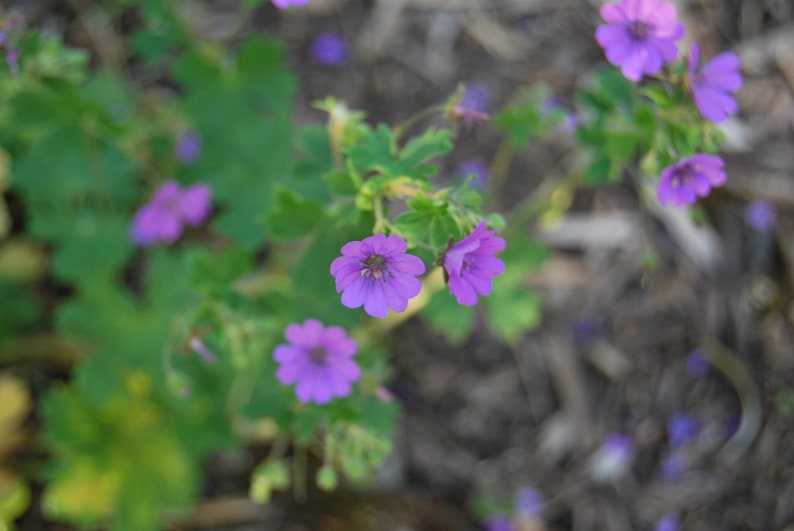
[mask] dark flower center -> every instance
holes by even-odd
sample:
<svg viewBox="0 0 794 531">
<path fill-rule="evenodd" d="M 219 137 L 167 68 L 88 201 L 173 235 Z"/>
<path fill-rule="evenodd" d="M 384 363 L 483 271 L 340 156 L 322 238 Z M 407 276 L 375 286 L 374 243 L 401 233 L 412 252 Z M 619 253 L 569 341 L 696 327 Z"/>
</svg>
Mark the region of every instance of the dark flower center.
<svg viewBox="0 0 794 531">
<path fill-rule="evenodd" d="M 680 187 L 688 185 L 692 179 L 693 173 L 693 169 L 688 165 L 679 169 L 673 176 L 671 180 L 673 187 Z"/>
<path fill-rule="evenodd" d="M 639 21 L 635 21 L 627 27 L 628 32 L 630 37 L 633 41 L 640 41 L 645 40 L 648 36 L 652 29 L 651 25 L 645 22 Z"/>
<path fill-rule="evenodd" d="M 309 352 L 309 358 L 311 363 L 318 366 L 325 366 L 327 363 L 327 359 L 328 355 L 326 350 L 322 347 L 313 347 Z"/>
<path fill-rule="evenodd" d="M 361 261 L 360 264 L 362 268 L 360 273 L 362 277 L 369 277 L 370 279 L 385 280 L 385 275 L 387 271 L 387 265 L 385 257 L 378 255 L 372 255 L 365 261 Z"/>
</svg>

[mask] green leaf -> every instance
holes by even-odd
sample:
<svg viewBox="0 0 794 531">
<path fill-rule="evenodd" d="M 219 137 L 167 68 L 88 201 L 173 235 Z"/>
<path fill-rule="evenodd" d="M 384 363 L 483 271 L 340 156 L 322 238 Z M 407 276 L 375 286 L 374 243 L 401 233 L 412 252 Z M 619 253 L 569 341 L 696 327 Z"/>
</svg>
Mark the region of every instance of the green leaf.
<svg viewBox="0 0 794 531">
<path fill-rule="evenodd" d="M 422 184 L 427 184 L 427 176 L 436 173 L 437 169 L 432 165 L 427 163 L 430 159 L 450 151 L 452 147 L 450 131 L 429 129 L 420 136 L 411 139 L 401 151 L 397 147 L 393 132 L 385 124 L 379 124 L 375 130 L 364 128 L 357 144 L 348 147 L 343 151 L 361 175 L 373 171 L 380 176 L 369 179 L 366 184 L 371 193 L 376 194 L 393 180 L 403 178 Z"/>
<path fill-rule="evenodd" d="M 448 201 L 441 199 L 435 200 L 424 197 L 420 194 L 416 199 L 410 200 L 406 203 L 411 210 L 396 217 L 393 223 L 400 233 L 411 239 L 422 241 L 427 241 L 435 248 L 440 249 L 445 246 L 450 238 L 460 239 L 460 231 L 454 218 L 450 215 Z"/>
<path fill-rule="evenodd" d="M 525 332 L 534 329 L 540 324 L 542 317 L 542 298 L 538 293 L 523 286 L 509 277 L 495 277 L 493 292 L 485 300 L 488 324 L 493 333 L 504 342 L 511 344 L 519 340 Z"/>
<path fill-rule="evenodd" d="M 445 289 L 434 293 L 428 305 L 422 311 L 422 315 L 428 322 L 432 328 L 444 334 L 447 339 L 453 344 L 458 345 L 465 341 L 471 333 L 475 310 L 474 306 L 466 306 L 459 304 L 455 298 Z"/>
<path fill-rule="evenodd" d="M 296 239 L 305 235 L 317 226 L 324 219 L 324 213 L 322 207 L 314 201 L 303 200 L 286 188 L 277 188 L 276 208 L 264 220 L 274 238 L 285 240 Z"/>
<path fill-rule="evenodd" d="M 74 212 L 73 231 L 68 238 L 56 249 L 53 259 L 53 272 L 56 278 L 67 283 L 82 284 L 96 283 L 102 278 L 110 280 L 122 269 L 132 252 L 128 236 L 128 219 L 119 217 L 100 217 L 95 213 L 90 211 Z"/>
</svg>

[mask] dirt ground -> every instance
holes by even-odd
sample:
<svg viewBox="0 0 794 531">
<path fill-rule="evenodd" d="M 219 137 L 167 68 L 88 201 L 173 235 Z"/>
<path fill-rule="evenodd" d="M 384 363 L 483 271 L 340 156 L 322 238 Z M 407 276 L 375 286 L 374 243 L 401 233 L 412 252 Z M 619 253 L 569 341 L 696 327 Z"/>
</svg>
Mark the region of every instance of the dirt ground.
<svg viewBox="0 0 794 531">
<path fill-rule="evenodd" d="M 684 530 L 794 530 L 794 238 L 794 0 L 681 0 L 676 3 L 687 27 L 687 39 L 697 39 L 706 58 L 731 49 L 741 57 L 745 84 L 738 96 L 741 112 L 725 127 L 728 184 L 703 203 L 713 223 L 697 227 L 671 212 L 641 210 L 632 187 L 620 185 L 577 191 L 568 217 L 553 228 L 526 227 L 552 248 L 550 263 L 526 282 L 545 296 L 543 324 L 512 347 L 498 343 L 482 325 L 463 346 L 454 347 L 418 320 L 411 321 L 397 331 L 394 362 L 399 372 L 389 388 L 405 407 L 393 454 L 373 488 L 326 495 L 314 493 L 298 504 L 285 495 L 273 505 L 257 509 L 240 500 L 207 501 L 181 529 L 395 530 L 479 530 L 478 506 L 484 498 L 509 501 L 522 488 L 536 488 L 544 499 L 536 518 L 522 522 L 520 530 L 650 530 L 663 515 L 677 514 Z M 325 119 L 310 103 L 331 94 L 366 112 L 371 120 L 397 123 L 447 98 L 460 82 L 485 87 L 491 95 L 490 110 L 497 110 L 517 89 L 544 83 L 570 107 L 575 87 L 586 85 L 593 69 L 606 63 L 592 33 L 599 22 L 596 0 L 313 0 L 308 8 L 284 14 L 267 5 L 257 12 L 254 29 L 283 37 L 301 83 L 297 119 L 307 123 Z M 560 135 L 531 147 L 511 164 L 506 179 L 494 193 L 494 210 L 507 210 L 557 171 L 560 156 L 570 148 L 570 138 Z M 440 178 L 451 178 L 458 162 L 474 157 L 492 160 L 501 137 L 486 124 L 460 131 L 457 147 Z M 594 471 L 602 438 L 616 432 L 632 437 L 637 451 L 627 471 L 604 478 Z M 340 32 L 351 46 L 350 60 L 342 66 L 321 66 L 310 60 L 311 39 L 328 30 Z M 672 451 L 666 422 L 683 411 L 701 428 L 677 455 L 684 463 L 674 479 L 664 469 Z M 773 231 L 763 234 L 748 228 L 743 215 L 748 200 L 771 200 L 779 214 Z M 209 466 L 215 481 L 239 488 L 234 456 L 221 456 Z M 705 348 L 715 360 L 704 374 L 693 374 L 690 355 Z M 40 17 L 68 21 L 70 8 L 43 3 Z M 237 2 L 220 0 L 207 4 L 219 15 L 233 13 Z M 654 268 L 648 265 L 649 250 L 659 258 Z"/>
</svg>

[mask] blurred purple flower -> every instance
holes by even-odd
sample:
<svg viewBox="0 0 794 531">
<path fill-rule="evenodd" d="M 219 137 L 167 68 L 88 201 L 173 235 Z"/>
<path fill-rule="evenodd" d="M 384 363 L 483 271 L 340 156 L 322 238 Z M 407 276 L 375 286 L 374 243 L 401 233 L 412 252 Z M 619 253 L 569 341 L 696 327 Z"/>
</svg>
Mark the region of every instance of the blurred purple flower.
<svg viewBox="0 0 794 531">
<path fill-rule="evenodd" d="M 675 448 L 684 444 L 697 435 L 700 430 L 699 424 L 687 414 L 683 412 L 677 412 L 668 419 L 667 425 L 668 439 L 671 447 Z"/>
<path fill-rule="evenodd" d="M 726 175 L 723 168 L 724 164 L 721 158 L 714 155 L 700 153 L 684 159 L 675 164 L 663 169 L 657 188 L 657 196 L 663 206 L 670 202 L 677 207 L 695 203 L 698 196 L 703 197 L 708 196 L 712 188 L 723 184 L 726 180 Z"/>
<path fill-rule="evenodd" d="M 696 105 L 705 118 L 716 123 L 724 121 L 730 115 L 734 114 L 739 110 L 735 98 L 730 94 L 739 90 L 742 85 L 742 77 L 740 73 L 740 63 L 738 57 L 733 52 L 726 52 L 717 56 L 703 66 L 698 73 L 699 55 L 699 45 L 693 41 L 690 51 L 689 72 L 689 83 L 695 98 Z"/>
<path fill-rule="evenodd" d="M 272 4 L 279 9 L 286 9 L 292 7 L 302 7 L 308 4 L 310 0 L 272 0 Z"/>
<path fill-rule="evenodd" d="M 569 331 L 575 343 L 580 346 L 584 345 L 594 339 L 604 330 L 605 324 L 605 319 L 601 316 L 591 313 L 582 313 L 577 321 L 569 325 Z"/>
<path fill-rule="evenodd" d="M 529 515 L 534 516 L 538 515 L 546 502 L 543 493 L 536 489 L 532 488 L 522 488 L 516 493 L 514 507 L 515 505 L 515 511 Z"/>
<path fill-rule="evenodd" d="M 11 72 L 13 76 L 19 75 L 19 66 L 18 62 L 20 55 L 20 51 L 16 49 L 9 49 L 6 54 L 6 61 Z"/>
<path fill-rule="evenodd" d="M 311 56 L 315 63 L 327 66 L 333 66 L 342 64 L 348 59 L 348 47 L 342 36 L 334 32 L 324 32 L 317 36 L 314 40 L 311 47 Z"/>
<path fill-rule="evenodd" d="M 660 466 L 660 471 L 662 478 L 668 481 L 677 481 L 686 469 L 686 461 L 683 455 L 677 452 L 675 452 L 663 460 Z"/>
<path fill-rule="evenodd" d="M 483 86 L 477 84 L 466 87 L 462 94 L 458 95 L 458 100 L 454 102 L 448 112 L 449 119 L 456 120 L 462 120 L 466 126 L 471 126 L 474 122 L 487 120 L 491 117 L 486 113 L 490 100 L 490 95 L 487 89 Z"/>
<path fill-rule="evenodd" d="M 578 125 L 578 121 L 576 115 L 565 107 L 559 97 L 555 95 L 550 95 L 542 102 L 541 109 L 541 116 L 547 119 L 552 120 L 556 123 L 560 123 L 566 131 L 572 131 L 576 129 Z"/>
<path fill-rule="evenodd" d="M 708 372 L 710 365 L 703 352 L 702 349 L 696 349 L 692 351 L 687 359 L 687 371 L 691 377 L 699 377 L 704 375 Z"/>
<path fill-rule="evenodd" d="M 486 231 L 486 223 L 482 220 L 471 234 L 447 249 L 442 258 L 442 262 L 451 294 L 455 296 L 459 304 L 471 306 L 477 303 L 478 295 L 489 295 L 493 289 L 492 278 L 503 273 L 505 266 L 503 261 L 495 257 L 496 253 L 505 249 L 505 241 L 500 237 L 496 236 L 497 230 Z"/>
<path fill-rule="evenodd" d="M 360 241 L 353 241 L 346 244 L 341 248 L 342 256 L 335 259 L 331 264 L 330 271 L 335 278 L 337 292 L 342 292 L 342 304 L 352 309 L 364 305 L 365 312 L 372 316 L 382 318 L 387 316 L 389 308 L 398 313 L 406 310 L 408 299 L 415 297 L 420 292 L 422 284 L 415 276 L 425 273 L 425 266 L 419 258 L 406 253 L 407 245 L 403 239 L 396 235 L 387 236 L 379 234 Z"/>
<path fill-rule="evenodd" d="M 187 131 L 178 138 L 174 148 L 174 154 L 176 158 L 181 164 L 188 165 L 194 163 L 200 157 L 202 149 L 202 141 L 200 135 L 194 131 Z"/>
<path fill-rule="evenodd" d="M 597 28 L 595 36 L 599 44 L 604 50 L 609 62 L 620 67 L 624 76 L 631 81 L 639 82 L 644 74 L 652 75 L 660 71 L 664 63 L 674 61 L 679 53 L 675 42 L 683 37 L 685 29 L 683 25 L 676 20 L 676 9 L 671 2 L 660 0 L 621 0 L 617 3 L 603 4 L 600 9 L 600 15 L 608 23 Z"/>
<path fill-rule="evenodd" d="M 201 338 L 193 334 L 188 340 L 188 344 L 193 351 L 205 362 L 210 364 L 216 362 L 216 357 L 214 353 L 208 349 L 201 339 Z"/>
<path fill-rule="evenodd" d="M 680 522 L 678 516 L 671 514 L 669 514 L 662 517 L 656 524 L 653 531 L 679 531 L 680 527 Z"/>
<path fill-rule="evenodd" d="M 142 246 L 149 246 L 162 242 L 173 244 L 182 233 L 185 224 L 193 226 L 197 226 L 204 222 L 209 215 L 212 207 L 211 202 L 211 190 L 206 184 L 198 184 L 182 189 L 176 181 L 170 179 L 158 189 L 148 203 L 142 206 L 136 213 L 133 219 L 131 229 L 131 237 L 136 244 Z"/>
<path fill-rule="evenodd" d="M 771 202 L 764 200 L 755 200 L 748 204 L 745 211 L 745 218 L 749 226 L 760 232 L 768 232 L 774 225 L 776 221 L 777 215 L 776 209 Z"/>
<path fill-rule="evenodd" d="M 628 469 L 636 453 L 636 446 L 633 440 L 624 434 L 614 433 L 606 436 L 602 441 L 601 445 L 593 457 L 592 466 L 593 477 L 598 480 L 611 480 L 625 473 Z"/>
<path fill-rule="evenodd" d="M 482 523 L 484 531 L 516 531 L 510 520 L 507 516 L 499 514 L 494 514 L 485 518 Z"/>
<path fill-rule="evenodd" d="M 737 415 L 738 416 L 733 416 L 728 419 L 725 423 L 725 435 L 728 437 L 732 437 L 738 430 L 741 423 L 741 417 Z"/>
<path fill-rule="evenodd" d="M 315 319 L 307 319 L 303 324 L 293 323 L 286 328 L 285 334 L 288 344 L 280 344 L 274 349 L 273 357 L 280 365 L 276 373 L 277 379 L 284 385 L 297 384 L 295 390 L 297 398 L 305 403 L 313 401 L 319 404 L 327 403 L 334 397 L 344 397 L 350 394 L 353 382 L 360 378 L 360 368 L 351 358 L 356 354 L 358 347 L 355 341 L 348 337 L 344 329 L 336 326 L 324 327 L 322 323 Z"/>
<path fill-rule="evenodd" d="M 474 173 L 476 176 L 470 183 L 473 188 L 481 190 L 485 188 L 490 177 L 488 165 L 483 160 L 474 158 L 476 159 L 466 159 L 460 163 L 457 169 L 457 173 L 466 178 Z"/>
</svg>

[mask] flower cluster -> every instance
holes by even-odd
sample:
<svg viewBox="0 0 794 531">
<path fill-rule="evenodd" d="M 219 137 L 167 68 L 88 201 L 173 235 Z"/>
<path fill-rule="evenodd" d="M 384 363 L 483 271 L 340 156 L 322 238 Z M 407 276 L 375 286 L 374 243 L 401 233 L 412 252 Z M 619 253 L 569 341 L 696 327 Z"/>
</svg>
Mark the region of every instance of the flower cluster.
<svg viewBox="0 0 794 531">
<path fill-rule="evenodd" d="M 654 75 L 660 72 L 665 64 L 674 62 L 680 54 L 676 43 L 684 36 L 685 28 L 676 18 L 676 8 L 671 2 L 663 0 L 620 0 L 615 3 L 601 5 L 600 13 L 606 24 L 596 29 L 596 40 L 603 47 L 608 61 L 619 67 L 626 78 L 638 83 L 644 75 Z M 686 81 L 695 105 L 705 119 L 715 123 L 720 123 L 739 110 L 733 94 L 742 87 L 739 58 L 733 53 L 727 52 L 719 55 L 700 67 L 700 48 L 696 42 L 691 44 Z M 698 153 L 664 169 L 657 188 L 657 195 L 662 204 L 672 203 L 676 207 L 692 204 L 700 197 L 706 197 L 713 187 L 722 185 L 726 180 L 722 160 L 713 155 Z"/>
<path fill-rule="evenodd" d="M 330 268 L 331 275 L 335 278 L 337 292 L 342 294 L 341 302 L 350 309 L 362 306 L 369 315 L 381 318 L 386 317 L 389 309 L 399 313 L 407 308 L 408 300 L 418 295 L 421 289 L 421 282 L 415 277 L 425 272 L 424 263 L 418 258 L 407 253 L 407 242 L 397 235 L 386 236 L 379 234 L 360 241 L 350 242 L 341 248 L 342 255 L 333 261 Z M 485 222 L 481 222 L 469 236 L 452 245 L 443 253 L 440 262 L 444 269 L 450 291 L 461 305 L 476 305 L 478 295 L 488 295 L 492 290 L 492 278 L 504 272 L 504 263 L 494 255 L 505 248 L 505 240 L 495 235 L 497 231 L 486 231 Z"/>
<path fill-rule="evenodd" d="M 183 189 L 175 180 L 169 180 L 156 191 L 150 201 L 138 210 L 133 218 L 130 234 L 136 244 L 142 246 L 150 246 L 162 242 L 173 244 L 181 235 L 185 225 L 199 226 L 206 220 L 212 209 L 210 188 L 204 184 L 196 184 Z"/>
<path fill-rule="evenodd" d="M 365 312 L 374 317 L 385 318 L 390 309 L 395 312 L 405 311 L 411 298 L 417 297 L 423 286 L 417 276 L 425 273 L 425 266 L 420 258 L 407 253 L 407 242 L 401 236 L 377 234 L 359 241 L 352 241 L 341 247 L 341 255 L 332 262 L 330 269 L 343 305 L 350 308 L 364 307 Z M 332 398 L 347 396 L 351 391 L 351 386 L 360 376 L 360 368 L 351 358 L 356 354 L 358 346 L 341 327 L 326 327 L 316 319 L 307 319 L 303 324 L 293 323 L 284 331 L 288 343 L 278 345 L 273 352 L 274 358 L 280 365 L 275 377 L 284 385 L 296 384 L 296 396 L 303 402 L 328 403 Z M 469 236 L 449 246 L 441 260 L 449 281 L 450 291 L 461 304 L 474 305 L 477 300 L 477 294 L 488 295 L 492 288 L 492 277 L 502 273 L 505 264 L 493 256 L 505 247 L 503 239 L 495 236 L 496 231 L 486 231 L 482 221 Z"/>
</svg>

